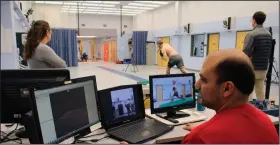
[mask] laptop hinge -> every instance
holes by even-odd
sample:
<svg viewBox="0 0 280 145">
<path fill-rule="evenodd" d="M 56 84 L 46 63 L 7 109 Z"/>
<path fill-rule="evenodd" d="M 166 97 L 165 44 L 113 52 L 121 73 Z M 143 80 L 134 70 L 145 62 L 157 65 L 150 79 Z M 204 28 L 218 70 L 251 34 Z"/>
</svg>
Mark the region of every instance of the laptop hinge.
<svg viewBox="0 0 280 145">
<path fill-rule="evenodd" d="M 125 124 L 114 127 L 110 129 L 108 129 L 108 131 L 113 130 L 120 127 L 127 125 L 132 124 L 136 122 L 139 122 L 145 120 L 145 118 L 141 118 L 141 119 L 136 120 Z"/>
</svg>

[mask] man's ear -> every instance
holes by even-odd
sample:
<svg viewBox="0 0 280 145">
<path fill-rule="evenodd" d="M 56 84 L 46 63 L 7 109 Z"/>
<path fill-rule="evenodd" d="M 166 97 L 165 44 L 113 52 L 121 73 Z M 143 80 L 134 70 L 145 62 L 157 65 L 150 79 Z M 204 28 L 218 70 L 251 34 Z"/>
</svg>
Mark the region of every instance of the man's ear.
<svg viewBox="0 0 280 145">
<path fill-rule="evenodd" d="M 230 81 L 226 81 L 228 82 L 224 82 L 223 87 L 224 90 L 223 91 L 224 97 L 229 97 L 232 93 L 233 95 L 233 93 L 235 89 L 235 85 Z"/>
</svg>

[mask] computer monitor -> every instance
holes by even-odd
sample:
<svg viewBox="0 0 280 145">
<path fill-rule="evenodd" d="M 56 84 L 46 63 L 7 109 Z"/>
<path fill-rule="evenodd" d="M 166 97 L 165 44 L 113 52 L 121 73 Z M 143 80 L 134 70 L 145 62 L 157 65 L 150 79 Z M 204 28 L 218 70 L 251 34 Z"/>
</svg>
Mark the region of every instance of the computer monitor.
<svg viewBox="0 0 280 145">
<path fill-rule="evenodd" d="M 195 80 L 195 74 L 193 73 L 188 73 L 186 74 L 181 74 L 159 75 L 154 75 L 149 77 L 150 89 L 151 112 L 152 114 L 156 114 L 156 115 L 165 119 L 175 119 L 189 116 L 190 115 L 180 111 L 179 110 L 191 108 L 195 108 L 195 86 L 194 88 Z"/>
<path fill-rule="evenodd" d="M 31 110 L 31 105 L 29 93 L 29 88 L 36 87 L 36 88 L 43 87 L 51 86 L 55 84 L 59 84 L 64 82 L 70 80 L 70 74 L 69 70 L 65 69 L 11 69 L 7 70 L 1 70 L 1 123 L 21 123 L 23 115 Z"/>
<path fill-rule="evenodd" d="M 93 125 L 99 123 L 99 117 L 96 98 L 97 96 L 97 92 L 96 81 L 95 76 L 90 76 L 88 77 L 79 79 L 74 79 L 71 83 L 56 87 L 52 88 L 37 90 L 31 90 L 31 98 L 33 114 L 35 121 L 37 135 L 38 137 L 37 142 L 31 142 L 42 144 L 50 143 L 54 144 L 59 143 L 64 140 L 70 137 L 78 135 L 81 132 L 86 129 L 88 129 Z"/>
</svg>

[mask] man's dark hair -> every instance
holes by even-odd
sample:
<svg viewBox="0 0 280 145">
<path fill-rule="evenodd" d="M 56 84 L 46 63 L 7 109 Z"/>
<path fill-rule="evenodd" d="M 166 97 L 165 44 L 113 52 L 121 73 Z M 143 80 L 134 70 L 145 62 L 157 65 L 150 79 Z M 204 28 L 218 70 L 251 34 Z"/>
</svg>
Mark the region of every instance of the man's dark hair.
<svg viewBox="0 0 280 145">
<path fill-rule="evenodd" d="M 231 81 L 240 92 L 247 95 L 251 94 L 254 88 L 255 80 L 255 75 L 253 69 L 249 63 L 243 60 L 238 60 L 234 58 L 229 58 L 220 62 L 216 67 L 217 79 L 217 83 L 220 84 L 227 81 Z"/>
<path fill-rule="evenodd" d="M 264 21 L 265 23 L 266 18 L 266 14 L 265 13 L 261 11 L 258 11 L 254 13 L 253 18 L 256 22 L 258 25 L 263 25 Z"/>
</svg>

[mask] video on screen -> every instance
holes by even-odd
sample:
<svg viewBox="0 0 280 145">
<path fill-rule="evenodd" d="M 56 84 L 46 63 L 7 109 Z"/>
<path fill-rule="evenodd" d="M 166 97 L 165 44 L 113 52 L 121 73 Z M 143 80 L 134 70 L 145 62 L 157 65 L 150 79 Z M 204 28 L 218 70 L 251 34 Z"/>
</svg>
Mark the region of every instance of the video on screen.
<svg viewBox="0 0 280 145">
<path fill-rule="evenodd" d="M 170 107 L 179 106 L 183 104 L 189 104 L 193 103 L 193 99 L 194 94 L 193 89 L 193 80 L 192 76 L 188 76 L 186 77 L 182 77 L 162 78 L 154 78 L 153 81 L 153 104 L 155 109 L 158 108 L 163 108 Z"/>
<path fill-rule="evenodd" d="M 136 113 L 135 110 L 135 106 L 133 90 L 132 88 L 128 88 L 128 89 L 117 90 L 115 91 L 111 91 L 111 98 L 112 102 L 113 116 L 114 120 L 124 117 L 125 117 L 137 114 Z"/>
</svg>

